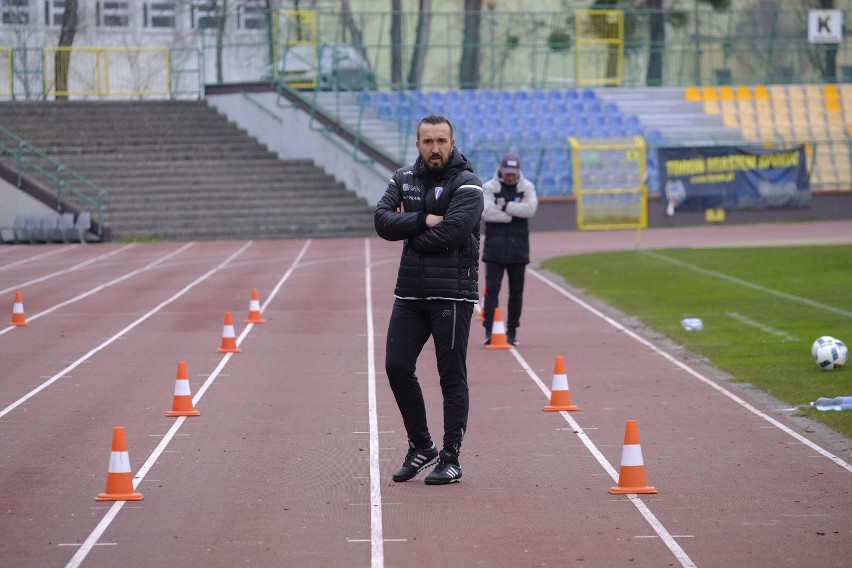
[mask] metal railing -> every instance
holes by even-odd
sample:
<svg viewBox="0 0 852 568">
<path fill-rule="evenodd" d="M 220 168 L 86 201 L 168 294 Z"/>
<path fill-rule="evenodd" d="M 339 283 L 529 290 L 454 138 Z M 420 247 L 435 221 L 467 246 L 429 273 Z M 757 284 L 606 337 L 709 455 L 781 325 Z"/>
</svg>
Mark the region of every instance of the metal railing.
<svg viewBox="0 0 852 568">
<path fill-rule="evenodd" d="M 53 192 L 56 202 L 57 211 L 62 212 L 67 207 L 92 212 L 97 227 L 96 234 L 103 239 L 104 233 L 105 191 L 101 188 L 75 171 L 13 133 L 0 126 L 0 156 L 8 156 L 7 166 L 15 170 L 17 177 L 17 186 L 22 188 L 25 176 L 34 181 L 43 189 Z"/>
</svg>

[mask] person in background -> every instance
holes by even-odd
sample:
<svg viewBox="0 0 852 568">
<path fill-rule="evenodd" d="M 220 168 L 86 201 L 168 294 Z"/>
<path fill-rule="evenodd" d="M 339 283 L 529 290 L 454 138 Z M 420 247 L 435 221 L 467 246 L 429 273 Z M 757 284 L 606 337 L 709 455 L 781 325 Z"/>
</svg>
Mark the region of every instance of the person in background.
<svg viewBox="0 0 852 568">
<path fill-rule="evenodd" d="M 427 114 L 418 125 L 416 143 L 419 155 L 413 166 L 401 168 L 392 175 L 385 193 L 377 204 L 374 221 L 377 234 L 388 241 L 404 241 L 386 340 L 385 370 L 404 423 L 408 439 L 408 451 L 399 470 L 393 474 L 393 481 L 403 482 L 413 478 L 423 469 L 437 462 L 436 468 L 423 480 L 430 485 L 441 485 L 459 481 L 462 475 L 459 459 L 460 448 L 467 428 L 469 404 L 466 358 L 472 312 L 478 301 L 478 274 L 480 243 L 480 220 L 483 207 L 482 185 L 468 161 L 455 147 L 452 125 L 444 116 Z M 442 450 L 438 451 L 429 432 L 424 398 L 415 372 L 417 359 L 430 335 L 434 343 L 443 401 L 444 432 Z"/>
<path fill-rule="evenodd" d="M 522 176 L 519 155 L 511 153 L 505 155 L 494 177 L 483 184 L 484 208 L 482 217 L 485 222 L 484 247 L 482 260 L 485 264 L 485 293 L 483 323 L 485 330 L 485 345 L 490 344 L 494 313 L 497 306 L 504 272 L 508 275 L 508 311 L 506 325 L 506 341 L 513 346 L 518 344 L 517 333 L 522 309 L 525 273 L 525 268 L 529 261 L 529 219 L 535 215 L 538 202 L 534 184 Z"/>
</svg>

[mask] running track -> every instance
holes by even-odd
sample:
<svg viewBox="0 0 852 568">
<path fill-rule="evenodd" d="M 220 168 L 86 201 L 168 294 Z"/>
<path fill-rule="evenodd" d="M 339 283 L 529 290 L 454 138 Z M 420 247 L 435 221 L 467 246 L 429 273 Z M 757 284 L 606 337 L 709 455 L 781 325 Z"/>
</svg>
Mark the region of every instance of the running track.
<svg viewBox="0 0 852 568">
<path fill-rule="evenodd" d="M 153 566 L 612 566 L 847 566 L 852 553 L 852 462 L 847 449 L 829 444 L 793 424 L 786 412 L 751 399 L 629 325 L 558 285 L 532 264 L 518 349 L 488 352 L 481 345 L 482 328 L 474 321 L 468 360 L 472 398 L 469 432 L 462 450 L 463 481 L 448 487 L 426 487 L 421 478 L 398 485 L 389 479 L 405 453 L 404 433 L 383 372 L 384 343 L 400 246 L 377 239 L 18 246 L 0 247 L 0 304 L 11 312 L 15 290 L 21 290 L 29 327 L 0 329 L 0 566 L 148 567 Z M 852 222 L 581 233 L 535 233 L 532 241 L 535 260 L 562 254 L 640 247 L 852 242 Z M 145 497 L 141 502 L 95 502 L 104 488 L 114 426 L 125 426 L 135 486 Z M 614 496 L 626 419 L 637 419 L 648 480 L 658 495 Z M 556 355 L 564 355 L 575 413 L 545 413 Z M 169 419 L 177 362 L 186 362 L 198 417 Z M 434 435 L 440 440 L 440 402 L 433 353 L 427 345 L 419 369 Z M 218 354 L 225 311 L 232 311 L 241 354 Z M 266 324 L 245 325 L 251 288 L 257 288 Z"/>
</svg>

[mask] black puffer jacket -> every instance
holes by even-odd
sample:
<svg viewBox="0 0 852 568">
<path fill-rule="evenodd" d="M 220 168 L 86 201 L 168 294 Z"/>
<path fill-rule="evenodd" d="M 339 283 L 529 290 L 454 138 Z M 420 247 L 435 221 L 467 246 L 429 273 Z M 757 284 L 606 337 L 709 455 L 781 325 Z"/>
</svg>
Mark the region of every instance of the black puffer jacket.
<svg viewBox="0 0 852 568">
<path fill-rule="evenodd" d="M 377 234 L 388 241 L 405 240 L 395 291 L 395 297 L 406 299 L 440 299 L 478 301 L 478 275 L 480 218 L 483 208 L 481 182 L 474 173 L 468 160 L 454 148 L 447 165 L 438 176 L 429 176 L 419 156 L 413 167 L 402 168 L 394 173 L 383 196 L 377 204 L 374 221 Z M 426 214 L 443 215 L 443 220 L 431 229 L 426 226 Z M 398 212 L 401 203 L 405 212 Z"/>
</svg>

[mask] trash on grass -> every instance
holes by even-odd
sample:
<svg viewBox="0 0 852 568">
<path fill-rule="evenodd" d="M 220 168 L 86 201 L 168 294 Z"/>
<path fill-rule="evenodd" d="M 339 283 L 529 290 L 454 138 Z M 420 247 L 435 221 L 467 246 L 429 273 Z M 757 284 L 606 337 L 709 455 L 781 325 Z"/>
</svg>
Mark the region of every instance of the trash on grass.
<svg viewBox="0 0 852 568">
<path fill-rule="evenodd" d="M 822 397 L 819 398 L 815 401 L 809 404 L 814 408 L 822 411 L 833 410 L 852 410 L 852 396 L 843 396 L 834 398 Z"/>
<path fill-rule="evenodd" d="M 685 330 L 703 330 L 703 321 L 699 318 L 686 318 L 681 321 L 681 323 Z"/>
</svg>

